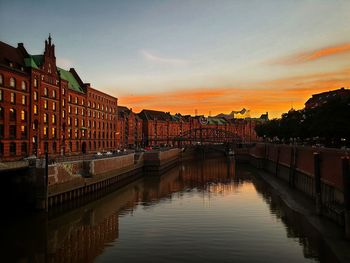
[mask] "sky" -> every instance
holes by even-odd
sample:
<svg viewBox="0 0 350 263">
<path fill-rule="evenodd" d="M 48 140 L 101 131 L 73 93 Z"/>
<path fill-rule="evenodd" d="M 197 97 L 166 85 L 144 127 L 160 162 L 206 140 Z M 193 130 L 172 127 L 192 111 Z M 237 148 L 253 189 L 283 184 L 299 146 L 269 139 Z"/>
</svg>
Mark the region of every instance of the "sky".
<svg viewBox="0 0 350 263">
<path fill-rule="evenodd" d="M 319 92 L 350 86 L 350 0 L 297 0 L 293 1 L 275 0 L 256 1 L 220 0 L 160 0 L 96 1 L 0 0 L 0 40 L 14 46 L 22 41 L 30 54 L 39 54 L 43 52 L 45 40 L 50 32 L 56 48 L 57 65 L 67 69 L 74 67 L 84 81 L 96 88 L 117 97 L 119 105 L 131 107 L 136 113 L 144 108 L 187 114 L 212 114 L 227 113 L 245 108 L 250 109 L 253 117 L 269 111 L 269 117 L 277 117 L 291 108 L 300 109 L 311 95 Z"/>
</svg>

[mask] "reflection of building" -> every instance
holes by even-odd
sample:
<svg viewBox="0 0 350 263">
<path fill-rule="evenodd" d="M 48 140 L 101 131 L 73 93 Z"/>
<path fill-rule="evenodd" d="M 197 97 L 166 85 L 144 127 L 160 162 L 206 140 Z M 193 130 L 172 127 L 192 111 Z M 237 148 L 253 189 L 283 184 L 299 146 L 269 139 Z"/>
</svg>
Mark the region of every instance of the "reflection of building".
<svg viewBox="0 0 350 263">
<path fill-rule="evenodd" d="M 14 159 L 33 154 L 41 155 L 46 151 L 53 154 L 85 152 L 106 149 L 111 149 L 116 146 L 116 139 L 115 135 L 117 120 L 117 99 L 93 88 L 87 83 L 83 83 L 76 71 L 72 68 L 68 71 L 56 66 L 55 48 L 50 37 L 45 42 L 44 54 L 36 55 L 29 54 L 22 43 L 19 43 L 17 49 L 0 41 L 0 155 L 2 159 Z"/>
<path fill-rule="evenodd" d="M 309 109 L 318 107 L 323 105 L 335 99 L 345 99 L 350 97 L 350 89 L 341 88 L 336 90 L 315 94 L 312 97 L 306 101 L 305 106 L 306 109 Z"/>
<path fill-rule="evenodd" d="M 103 219 L 103 221 L 96 225 L 89 225 L 91 224 L 77 226 L 74 228 L 63 242 L 58 249 L 48 255 L 48 262 L 94 262 L 95 258 L 99 255 L 104 248 L 106 244 L 113 241 L 118 238 L 119 229 L 118 228 L 118 214 L 113 214 Z"/>
</svg>

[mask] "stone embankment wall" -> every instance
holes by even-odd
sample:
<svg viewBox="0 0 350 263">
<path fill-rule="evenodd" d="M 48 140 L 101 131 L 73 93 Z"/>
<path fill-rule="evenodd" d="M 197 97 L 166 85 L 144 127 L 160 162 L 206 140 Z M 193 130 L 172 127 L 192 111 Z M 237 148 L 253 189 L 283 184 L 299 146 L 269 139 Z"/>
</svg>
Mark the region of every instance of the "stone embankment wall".
<svg viewBox="0 0 350 263">
<path fill-rule="evenodd" d="M 300 191 L 313 198 L 316 198 L 315 185 L 315 168 L 320 171 L 321 197 L 322 214 L 328 216 L 341 224 L 344 224 L 344 207 L 344 189 L 343 176 L 342 157 L 350 155 L 344 150 L 324 148 L 317 148 L 298 146 L 267 144 L 260 143 L 249 149 L 250 162 L 255 166 L 263 169 L 288 182 L 290 186 Z M 320 162 L 315 164 L 315 154 L 319 155 Z"/>
<path fill-rule="evenodd" d="M 144 163 L 144 171 L 146 175 L 157 175 L 161 174 L 173 166 L 177 163 L 181 153 L 181 150 L 177 148 L 173 149 L 172 149 L 165 151 L 157 151 L 145 152 L 144 157 L 143 155 Z"/>
</svg>

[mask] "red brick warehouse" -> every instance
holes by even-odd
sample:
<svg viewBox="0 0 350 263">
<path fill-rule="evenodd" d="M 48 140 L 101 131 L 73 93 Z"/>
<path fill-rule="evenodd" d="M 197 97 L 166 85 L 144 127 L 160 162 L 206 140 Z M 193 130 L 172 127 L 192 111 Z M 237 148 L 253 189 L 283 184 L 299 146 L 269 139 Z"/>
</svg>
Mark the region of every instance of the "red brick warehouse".
<svg viewBox="0 0 350 263">
<path fill-rule="evenodd" d="M 66 154 L 116 149 L 117 111 L 117 98 L 110 96 L 91 87 L 89 83 L 83 83 L 76 71 L 72 68 L 68 71 L 56 66 L 55 48 L 50 37 L 45 42 L 44 54 L 36 55 L 29 54 L 21 42 L 16 48 L 0 41 L 0 157 L 5 160 L 18 159 L 32 154 L 41 155 L 46 151 L 50 154 Z"/>
</svg>

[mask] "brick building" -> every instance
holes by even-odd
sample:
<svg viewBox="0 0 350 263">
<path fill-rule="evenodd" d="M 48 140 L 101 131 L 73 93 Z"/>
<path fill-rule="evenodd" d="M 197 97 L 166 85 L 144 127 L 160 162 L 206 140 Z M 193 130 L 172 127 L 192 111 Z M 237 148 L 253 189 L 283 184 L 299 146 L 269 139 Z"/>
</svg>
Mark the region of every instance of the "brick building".
<svg viewBox="0 0 350 263">
<path fill-rule="evenodd" d="M 118 117 L 117 148 L 121 149 L 130 148 L 137 148 L 141 147 L 142 143 L 142 119 L 130 109 L 126 107 L 122 106 L 118 106 Z"/>
<path fill-rule="evenodd" d="M 16 48 L 0 41 L 0 159 L 19 159 L 32 154 L 41 155 L 46 151 L 51 155 L 80 153 L 112 149 L 116 147 L 117 107 L 117 99 L 93 88 L 87 83 L 83 83 L 76 71 L 72 68 L 67 71 L 56 66 L 55 48 L 50 37 L 45 42 L 44 54 L 32 55 L 28 53 L 23 44 L 19 43 Z"/>
</svg>

